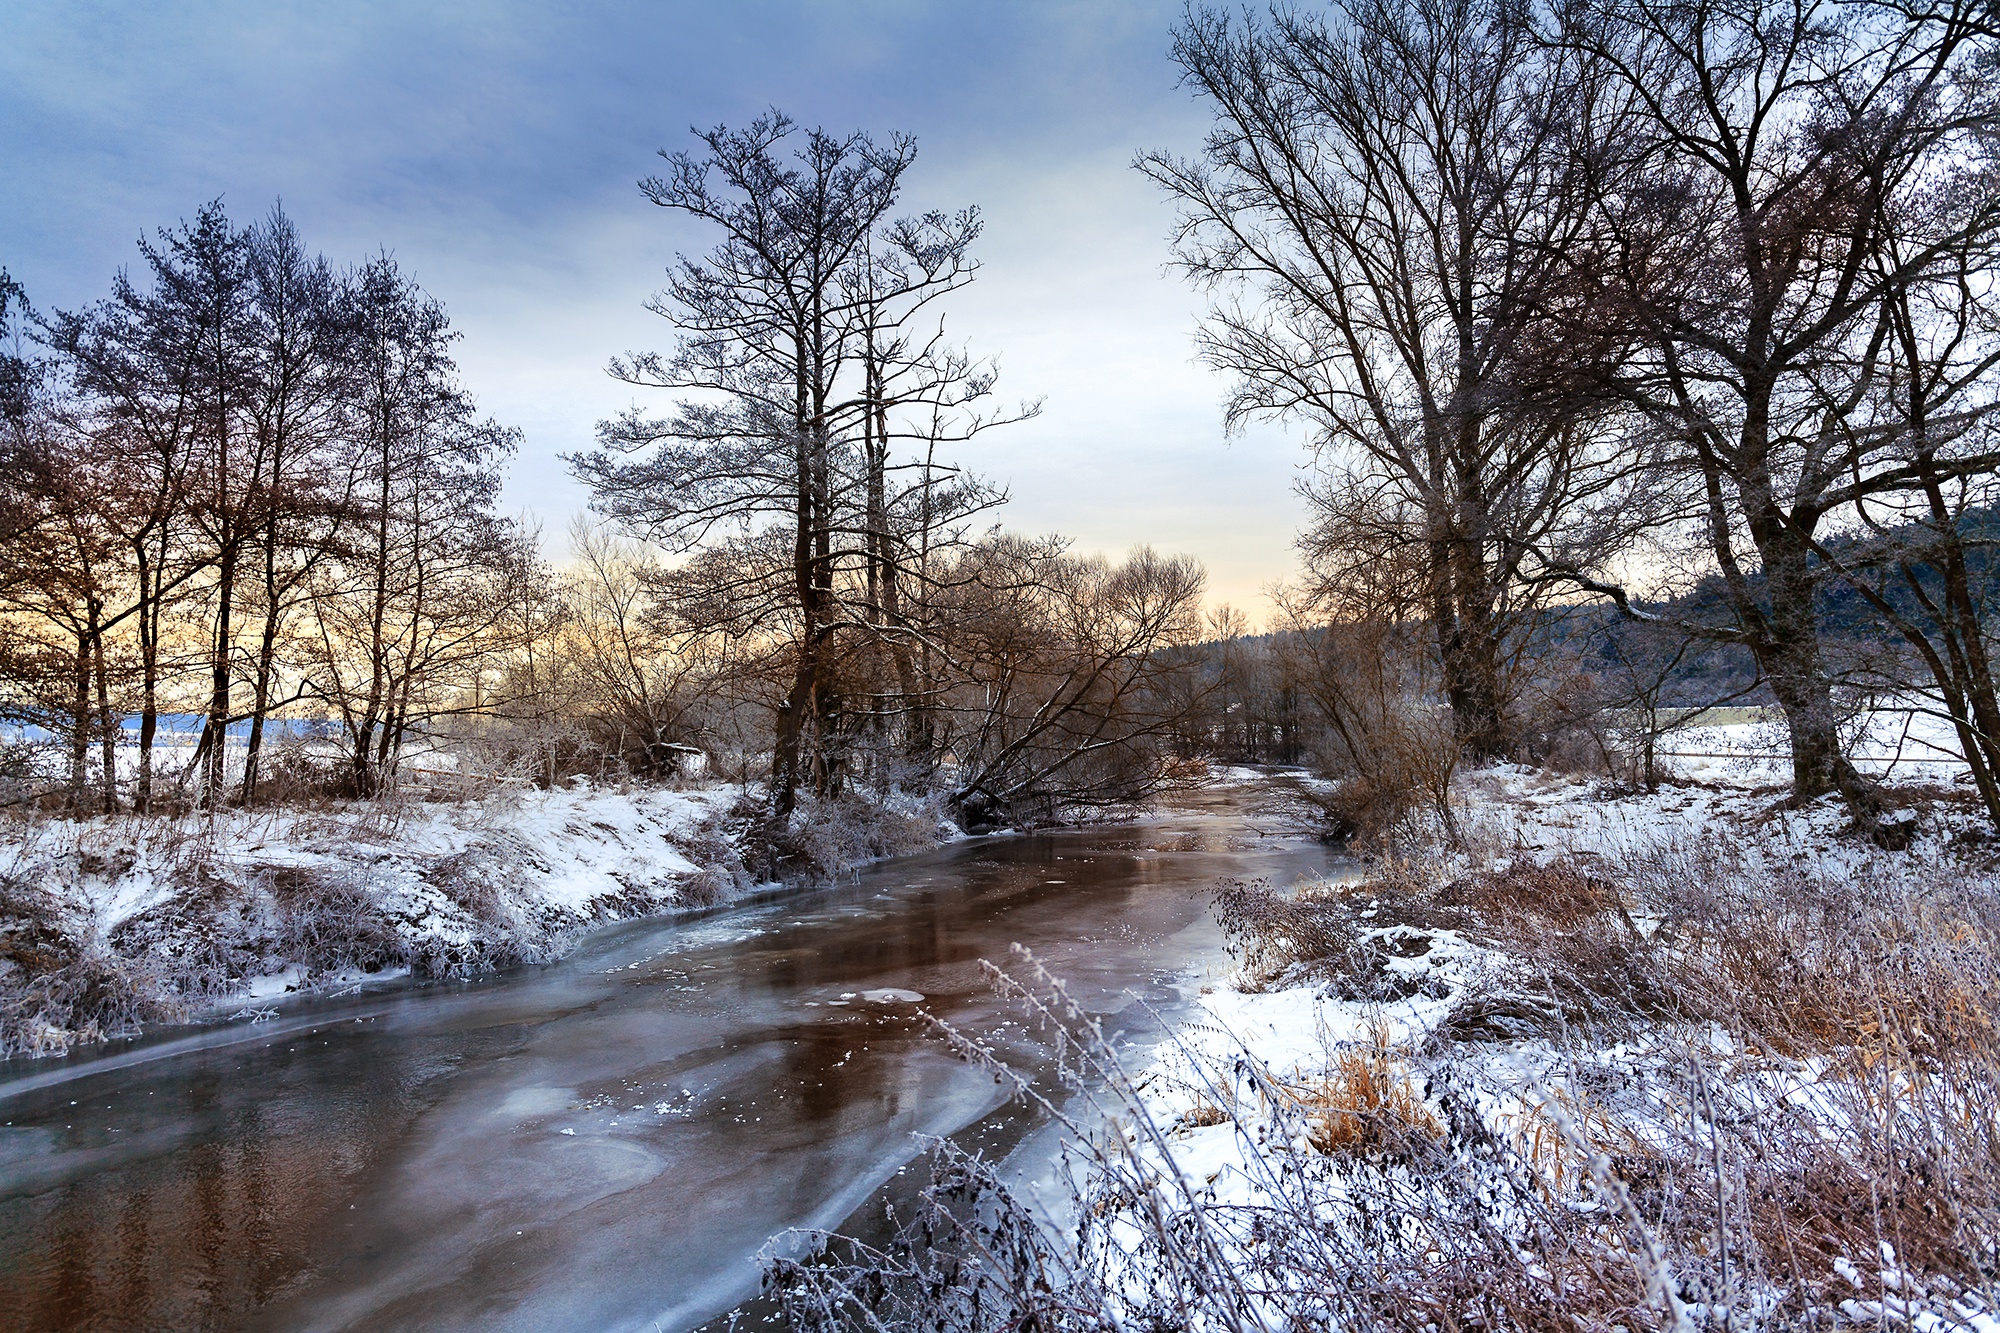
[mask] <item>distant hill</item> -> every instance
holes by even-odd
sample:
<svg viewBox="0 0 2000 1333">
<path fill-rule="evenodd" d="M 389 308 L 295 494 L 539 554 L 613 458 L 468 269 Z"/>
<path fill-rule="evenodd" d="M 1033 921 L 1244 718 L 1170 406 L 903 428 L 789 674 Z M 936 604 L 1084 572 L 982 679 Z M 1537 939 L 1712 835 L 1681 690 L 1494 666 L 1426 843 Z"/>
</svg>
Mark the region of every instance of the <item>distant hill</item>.
<svg viewBox="0 0 2000 1333">
<path fill-rule="evenodd" d="M 1829 570 L 1818 586 L 1816 597 L 1827 667 L 1835 678 L 1877 683 L 1885 670 L 1922 672 L 1901 636 L 1856 588 Z M 1660 633 L 1635 624 L 1608 605 L 1592 605 L 1566 614 L 1551 630 L 1557 641 L 1572 647 L 1595 670 L 1615 677 L 1620 674 L 1620 653 L 1630 653 L 1643 661 L 1648 652 L 1656 652 Z M 1661 702 L 1678 708 L 1709 704 L 1751 687 L 1758 674 L 1748 650 L 1728 644 L 1690 654 L 1671 676 Z M 1670 620 L 1721 626 L 1733 624 L 1720 575 L 1710 575 L 1689 592 L 1670 601 L 1638 604 L 1643 610 Z M 1976 596 L 1982 608 L 2000 597 L 2000 559 L 1993 546 L 1974 545 L 1966 553 Z M 1929 622 L 1920 599 L 1899 573 L 1877 585 L 1898 613 L 1922 625 Z M 1961 529 L 1971 541 L 2000 543 L 2000 513 L 1984 509 L 1968 516 Z M 1922 539 L 1922 531 L 1914 526 L 1869 541 L 1866 545 L 1887 550 Z M 1844 538 L 1826 544 L 1844 562 L 1865 556 L 1862 539 Z M 1739 700 L 1746 704 L 1772 703 L 1768 689 L 1758 684 Z M 1938 592 L 1940 579 L 1928 573 L 1919 580 L 1929 595 Z M 1749 575 L 1758 599 L 1767 603 L 1761 573 Z"/>
</svg>

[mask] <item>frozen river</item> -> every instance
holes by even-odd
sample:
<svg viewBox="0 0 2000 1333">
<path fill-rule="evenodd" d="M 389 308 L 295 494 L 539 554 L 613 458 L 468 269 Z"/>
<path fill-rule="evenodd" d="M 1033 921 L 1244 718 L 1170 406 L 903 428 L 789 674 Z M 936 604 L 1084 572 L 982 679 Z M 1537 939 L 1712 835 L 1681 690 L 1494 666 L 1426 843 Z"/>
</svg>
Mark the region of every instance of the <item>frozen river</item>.
<svg viewBox="0 0 2000 1333">
<path fill-rule="evenodd" d="M 1204 792 L 1167 817 L 1143 825 L 979 840 L 869 868 L 848 882 L 690 919 L 634 922 L 600 931 L 564 962 L 487 979 L 307 1002 L 271 1021 L 165 1034 L 63 1061 L 7 1063 L 0 1084 L 0 1328 L 44 1330 L 182 1329 L 673 1330 L 694 1327 L 755 1293 L 758 1249 L 786 1227 L 863 1225 L 927 1132 L 1002 1154 L 1035 1131 L 1032 1112 L 1003 1102 L 991 1076 L 952 1059 L 916 1016 L 919 1007 L 994 1043 L 1022 1068 L 1045 1070 L 1048 1055 L 982 982 L 977 963 L 1026 944 L 1127 1037 L 1149 1039 L 1152 1009 L 1173 1017 L 1204 978 L 1226 968 L 1204 890 L 1221 876 L 1291 879 L 1329 869 L 1330 853 L 1261 807 L 1263 787 Z M 865 992 L 917 992 L 923 1004 Z"/>
</svg>

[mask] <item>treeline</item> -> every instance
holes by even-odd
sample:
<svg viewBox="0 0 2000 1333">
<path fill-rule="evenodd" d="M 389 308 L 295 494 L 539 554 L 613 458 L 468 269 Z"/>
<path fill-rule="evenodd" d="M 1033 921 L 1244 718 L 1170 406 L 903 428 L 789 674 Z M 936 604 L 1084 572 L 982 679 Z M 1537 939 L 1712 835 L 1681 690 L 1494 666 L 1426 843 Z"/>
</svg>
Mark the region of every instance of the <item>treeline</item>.
<svg viewBox="0 0 2000 1333">
<path fill-rule="evenodd" d="M 1986 4 L 1801 3 L 1512 5 L 1485 0 L 1336 0 L 1323 10 L 1193 11 L 1175 31 L 1174 56 L 1214 125 L 1195 157 L 1148 153 L 1139 164 L 1181 207 L 1174 238 L 1183 270 L 1217 299 L 1201 338 L 1209 362 L 1235 376 L 1230 418 L 1277 417 L 1307 426 L 1314 446 L 1305 577 L 1291 595 L 1296 626 L 1325 641 L 1327 723 L 1350 769 L 1369 768 L 1371 717 L 1415 746 L 1431 706 L 1448 711 L 1442 758 L 1522 755 L 1581 709 L 1658 702 L 1661 681 L 1718 652 L 1744 659 L 1788 723 L 1795 799 L 1839 792 L 1863 829 L 1878 830 L 1882 798 L 1843 749 L 1843 679 L 1920 695 L 1955 731 L 1987 809 L 2000 821 L 2000 724 L 1977 553 L 1995 490 L 1996 240 L 2000 238 L 1996 25 Z M 1584 680 L 1554 621 L 1589 601 L 1612 606 L 1627 625 Z M 1866 604 L 1881 651 L 1851 672 L 1829 656 L 1826 589 Z M 1406 703 L 1385 707 L 1388 676 L 1401 676 Z"/>
<path fill-rule="evenodd" d="M 310 252 L 282 212 L 240 228 L 217 205 L 141 244 L 142 267 L 84 310 L 37 311 L 11 281 L 4 289 L 4 470 L 0 470 L 0 686 L 7 800 L 81 811 L 157 810 L 384 793 L 408 776 L 536 780 L 671 775 L 697 752 L 733 777 L 768 780 L 771 846 L 782 844 L 800 803 L 837 803 L 859 786 L 942 798 L 968 826 L 1034 821 L 1138 799 L 1173 776 L 1171 732 L 1194 666 L 1165 650 L 1200 637 L 1201 568 L 1141 548 L 1119 563 L 1072 555 L 1062 539 L 1010 536 L 984 518 L 1006 496 L 950 458 L 950 447 L 1035 410 L 991 408 L 995 368 L 946 340 L 935 303 L 971 279 L 978 213 L 895 213 L 913 143 L 799 134 L 776 117 L 704 137 L 705 157 L 675 156 L 647 196 L 716 224 L 725 240 L 703 261 L 682 260 L 653 306 L 681 331 L 676 350 L 615 360 L 621 380 L 691 391 L 666 417 L 632 413 L 601 426 L 602 447 L 572 460 L 603 516 L 574 530 L 569 560 L 545 564 L 536 533 L 498 513 L 499 485 L 517 433 L 482 418 L 456 375 L 449 318 L 387 255 L 344 268 Z"/>
<path fill-rule="evenodd" d="M 1715 698 L 1770 698 L 1787 721 L 1795 799 L 1839 793 L 1863 830 L 1881 832 L 1882 797 L 1845 752 L 1855 690 L 1914 697 L 1954 728 L 1985 806 L 2000 823 L 2000 723 L 1983 568 L 1998 474 L 2000 30 L 1972 1 L 1519 5 L 1493 0 L 1336 0 L 1324 10 L 1192 11 L 1176 29 L 1172 54 L 1214 123 L 1196 155 L 1144 154 L 1138 165 L 1178 203 L 1177 262 L 1215 300 L 1200 347 L 1234 381 L 1226 416 L 1298 422 L 1312 437 L 1303 568 L 1266 640 L 1199 618 L 1200 569 L 1144 550 L 1115 566 L 995 526 L 1004 493 L 964 465 L 962 448 L 1036 409 L 999 400 L 995 364 L 946 334 L 944 308 L 977 273 L 978 211 L 900 211 L 915 142 L 800 130 L 780 114 L 704 133 L 640 186 L 649 203 L 698 221 L 714 247 L 676 262 L 649 306 L 673 325 L 669 348 L 615 358 L 610 372 L 645 395 L 571 462 L 598 512 L 570 568 L 550 572 L 494 502 L 510 432 L 480 419 L 452 372 L 448 321 L 385 257 L 345 271 L 308 256 L 282 216 L 238 230 L 216 208 L 144 247 L 145 270 L 84 311 L 35 313 L 8 287 L 0 689 L 13 716 L 61 738 L 68 801 L 149 808 L 161 797 L 154 728 L 172 708 L 200 714 L 200 737 L 170 783 L 176 801 L 258 800 L 274 716 L 332 727 L 342 758 L 319 785 L 365 796 L 391 783 L 413 737 L 484 746 L 534 774 L 659 772 L 696 748 L 767 782 L 771 828 L 860 787 L 934 792 L 974 827 L 1141 798 L 1201 753 L 1315 761 L 1385 808 L 1445 797 L 1459 762 L 1581 754 L 1654 780 L 1653 742 L 1704 680 Z M 115 732 L 137 718 L 129 776 Z"/>
<path fill-rule="evenodd" d="M 282 211 L 240 228 L 216 204 L 140 246 L 143 267 L 116 275 L 108 297 L 76 311 L 34 312 L 19 287 L 0 274 L 0 424 L 0 703 L 11 726 L 14 783 L 30 798 L 46 793 L 36 737 L 55 735 L 67 751 L 67 803 L 148 811 L 161 802 L 257 800 L 279 716 L 337 721 L 343 752 L 335 788 L 370 795 L 391 779 L 406 741 L 445 714 L 476 707 L 480 675 L 520 642 L 519 600 L 538 582 L 532 537 L 496 512 L 502 465 L 515 448 L 515 433 L 481 417 L 457 378 L 449 318 L 386 254 L 347 268 L 310 252 Z M 162 718 L 190 713 L 201 718 L 193 749 L 163 745 Z"/>
</svg>

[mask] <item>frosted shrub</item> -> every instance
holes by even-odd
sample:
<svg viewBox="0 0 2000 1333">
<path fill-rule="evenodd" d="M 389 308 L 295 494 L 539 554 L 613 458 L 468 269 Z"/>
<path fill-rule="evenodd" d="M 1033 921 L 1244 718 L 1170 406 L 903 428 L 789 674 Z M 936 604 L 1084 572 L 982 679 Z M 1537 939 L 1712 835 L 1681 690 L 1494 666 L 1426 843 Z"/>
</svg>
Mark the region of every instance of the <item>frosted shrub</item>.
<svg viewBox="0 0 2000 1333">
<path fill-rule="evenodd" d="M 277 956 L 304 970 L 306 980 L 355 971 L 373 973 L 410 960 L 409 948 L 365 885 L 350 874 L 290 874 L 274 876 L 272 894 L 277 911 L 277 926 L 272 943 Z"/>
<path fill-rule="evenodd" d="M 165 996 L 149 968 L 94 949 L 64 926 L 56 899 L 47 892 L 14 880 L 0 880 L 0 1056 L 62 1054 L 75 1044 L 136 1032 L 146 1022 L 180 1015 L 180 1006 Z"/>
<path fill-rule="evenodd" d="M 834 877 L 870 860 L 928 850 L 938 845 L 944 826 L 938 803 L 899 795 L 874 799 L 852 794 L 822 802 L 802 795 L 778 847 L 780 870 L 810 878 Z"/>
<path fill-rule="evenodd" d="M 1071 1190 L 1040 1227 L 986 1164 L 940 1145 L 923 1207 L 880 1252 L 815 1235 L 802 1256 L 771 1264 L 768 1281 L 796 1328 L 1347 1330 L 1992 1327 L 2000 1262 L 2000 911 L 1989 872 L 1942 855 L 1858 853 L 1852 864 L 1793 862 L 1783 845 L 1712 835 L 1700 843 L 1664 843 L 1612 860 L 1520 859 L 1456 877 L 1391 877 L 1285 897 L 1257 884 L 1224 884 L 1218 900 L 1252 986 L 1309 985 L 1332 1011 L 1373 1017 L 1359 1039 L 1330 1037 L 1321 1064 L 1277 1071 L 1210 1031 L 1170 1043 L 1148 1072 L 1124 1070 L 1094 1021 L 1031 958 L 999 984 L 1054 1043 L 1064 1074 L 1060 1093 L 1013 1082 L 1069 1131 Z M 1015 1077 L 974 1040 L 946 1031 L 945 1040 L 1004 1079 Z M 1464 966 L 1414 965 L 1448 943 Z"/>
</svg>

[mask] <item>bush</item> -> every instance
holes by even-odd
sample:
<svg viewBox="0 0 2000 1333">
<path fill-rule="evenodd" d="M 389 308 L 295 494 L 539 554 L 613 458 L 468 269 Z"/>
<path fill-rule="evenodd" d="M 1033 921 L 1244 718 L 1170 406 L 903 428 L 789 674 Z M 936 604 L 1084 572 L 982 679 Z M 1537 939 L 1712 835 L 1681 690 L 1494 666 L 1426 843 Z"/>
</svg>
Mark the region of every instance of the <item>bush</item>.
<svg viewBox="0 0 2000 1333">
<path fill-rule="evenodd" d="M 1215 888 L 1213 903 L 1216 916 L 1226 935 L 1230 953 L 1240 964 L 1240 983 L 1244 989 L 1270 988 L 1298 975 L 1302 967 L 1358 973 L 1365 969 L 1357 955 L 1360 945 L 1352 912 L 1343 903 L 1288 898 L 1276 893 L 1266 881 L 1223 880 Z"/>
<path fill-rule="evenodd" d="M 1294 666 L 1323 726 L 1313 752 L 1317 767 L 1336 782 L 1330 791 L 1305 790 L 1301 793 L 1321 808 L 1329 837 L 1364 842 L 1382 837 L 1412 810 L 1426 810 L 1452 830 L 1450 787 L 1461 756 L 1451 710 L 1443 701 L 1429 647 L 1410 626 L 1386 620 L 1358 619 L 1298 628 L 1288 642 Z"/>
<path fill-rule="evenodd" d="M 275 874 L 270 885 L 279 920 L 273 943 L 280 957 L 304 969 L 307 980 L 356 971 L 371 973 L 412 960 L 407 944 L 364 887 L 349 876 L 333 873 L 292 872 Z"/>
<path fill-rule="evenodd" d="M 925 851 L 937 846 L 944 829 L 936 803 L 912 798 L 865 798 L 852 794 L 828 801 L 818 801 L 803 795 L 788 824 L 774 840 L 773 854 L 782 870 L 811 879 L 838 876 L 870 860 Z"/>
<path fill-rule="evenodd" d="M 59 966 L 38 975 L 0 974 L 0 1056 L 63 1054 L 74 1045 L 137 1034 L 146 1022 L 174 1020 L 184 1016 L 186 1010 L 161 997 L 157 979 L 127 960 L 81 951 Z"/>
<path fill-rule="evenodd" d="M 142 961 L 162 989 L 182 1005 L 190 1008 L 221 997 L 238 987 L 245 978 L 266 970 L 271 944 L 271 923 L 254 896 L 215 875 L 199 858 L 192 858 L 178 869 L 185 886 L 184 892 L 117 925 L 107 940 L 115 957 Z"/>
<path fill-rule="evenodd" d="M 62 1054 L 73 1045 L 136 1033 L 145 1022 L 180 1017 L 184 1009 L 163 993 L 158 978 L 145 966 L 91 949 L 62 928 L 53 896 L 14 881 L 0 881 L 0 1056 Z"/>
</svg>

